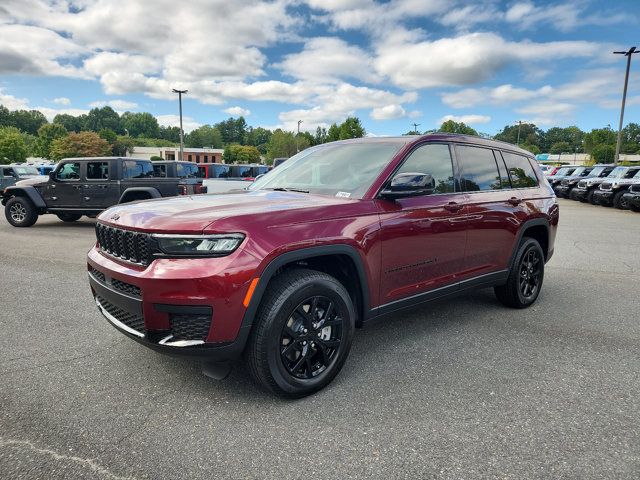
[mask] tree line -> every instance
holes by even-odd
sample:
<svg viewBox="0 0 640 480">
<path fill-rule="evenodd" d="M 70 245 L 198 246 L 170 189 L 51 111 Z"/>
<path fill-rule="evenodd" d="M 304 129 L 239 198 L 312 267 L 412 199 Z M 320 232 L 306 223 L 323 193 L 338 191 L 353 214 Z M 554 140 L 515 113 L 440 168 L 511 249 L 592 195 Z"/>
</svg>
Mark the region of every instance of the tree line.
<svg viewBox="0 0 640 480">
<path fill-rule="evenodd" d="M 0 104 L 0 163 L 23 162 L 28 157 L 39 157 L 54 160 L 76 156 L 99 156 L 110 155 L 123 156 L 137 147 L 178 147 L 180 138 L 180 131 L 178 127 L 161 126 L 153 115 L 147 112 L 125 112 L 120 114 L 108 106 L 92 109 L 85 115 L 57 114 L 50 123 L 39 110 L 10 110 Z M 245 163 L 256 162 L 263 158 L 270 162 L 275 158 L 292 156 L 296 152 L 317 144 L 343 139 L 361 137 L 366 133 L 359 119 L 351 116 L 340 124 L 334 124 L 328 129 L 318 127 L 314 135 L 308 132 L 297 133 L 280 129 L 271 130 L 248 125 L 244 117 L 232 118 L 210 125 L 203 125 L 185 135 L 184 142 L 186 148 L 225 148 L 224 161 Z"/>
<path fill-rule="evenodd" d="M 83 115 L 57 114 L 50 123 L 39 110 L 10 110 L 0 104 L 0 163 L 22 162 L 28 157 L 38 157 L 55 160 L 67 157 L 84 156 L 126 155 L 138 146 L 179 146 L 180 128 L 161 126 L 153 115 L 147 112 L 125 112 L 120 114 L 108 106 L 92 109 Z M 343 139 L 363 137 L 366 133 L 358 117 L 350 117 L 340 124 L 334 123 L 328 129 L 319 127 L 312 133 L 304 131 L 298 133 L 281 129 L 272 130 L 248 125 L 243 116 L 201 126 L 185 135 L 185 148 L 225 148 L 224 159 L 228 162 L 249 163 L 265 159 L 269 164 L 274 158 L 288 157 L 311 146 Z M 534 153 L 588 153 L 595 161 L 612 162 L 615 153 L 616 133 L 609 127 L 585 132 L 575 126 L 563 128 L 553 127 L 545 131 L 530 123 L 505 126 L 502 131 L 492 137 L 477 131 L 464 123 L 448 120 L 437 129 L 424 132 L 410 131 L 405 134 L 429 133 L 437 131 L 478 135 L 517 144 Z M 621 153 L 640 153 L 640 125 L 631 122 L 623 129 Z"/>
</svg>

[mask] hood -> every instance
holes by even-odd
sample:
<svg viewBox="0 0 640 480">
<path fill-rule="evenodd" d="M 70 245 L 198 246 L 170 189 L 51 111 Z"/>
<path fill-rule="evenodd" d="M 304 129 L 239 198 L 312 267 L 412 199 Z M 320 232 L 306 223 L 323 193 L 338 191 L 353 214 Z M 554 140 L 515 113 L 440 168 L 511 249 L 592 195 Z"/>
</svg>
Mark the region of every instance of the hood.
<svg viewBox="0 0 640 480">
<path fill-rule="evenodd" d="M 37 175 L 39 176 L 34 176 L 26 178 L 23 179 L 16 182 L 15 185 L 16 186 L 20 187 L 31 186 L 42 183 L 46 182 L 50 179 L 49 178 L 48 176 Z"/>
<path fill-rule="evenodd" d="M 112 207 L 98 216 L 100 222 L 132 229 L 151 232 L 200 233 L 213 223 L 224 218 L 242 216 L 255 216 L 275 213 L 287 210 L 315 209 L 335 205 L 351 204 L 355 200 L 302 193 L 258 190 L 211 195 L 184 196 L 144 201 Z"/>
</svg>

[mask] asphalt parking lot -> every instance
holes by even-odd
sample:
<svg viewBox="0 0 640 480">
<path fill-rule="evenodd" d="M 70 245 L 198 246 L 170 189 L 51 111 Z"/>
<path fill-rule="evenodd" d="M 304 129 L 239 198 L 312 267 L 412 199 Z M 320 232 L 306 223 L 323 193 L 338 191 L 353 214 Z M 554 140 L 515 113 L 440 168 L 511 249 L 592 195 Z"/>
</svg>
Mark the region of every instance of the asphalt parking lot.
<svg viewBox="0 0 640 480">
<path fill-rule="evenodd" d="M 54 218 L 42 217 L 32 229 L 17 229 L 0 220 L 0 476 L 9 479 L 57 478 L 79 479 L 152 478 L 386 478 L 638 478 L 640 474 L 640 300 L 640 214 L 566 201 L 561 201 L 561 224 L 554 257 L 547 267 L 544 288 L 536 306 L 522 312 L 503 308 L 488 289 L 380 319 L 357 332 L 349 360 L 333 385 L 316 395 L 299 401 L 284 401 L 258 389 L 239 365 L 225 381 L 217 382 L 201 375 L 198 364 L 159 355 L 126 338 L 106 323 L 92 302 L 86 278 L 85 255 L 93 241 L 93 222 L 87 219 L 66 225 Z"/>
</svg>

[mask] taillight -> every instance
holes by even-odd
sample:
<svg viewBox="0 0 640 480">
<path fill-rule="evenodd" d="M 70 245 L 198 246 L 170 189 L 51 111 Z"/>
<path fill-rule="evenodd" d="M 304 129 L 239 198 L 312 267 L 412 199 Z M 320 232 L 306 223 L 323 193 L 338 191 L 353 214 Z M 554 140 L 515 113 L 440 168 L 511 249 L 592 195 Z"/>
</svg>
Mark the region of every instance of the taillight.
<svg viewBox="0 0 640 480">
<path fill-rule="evenodd" d="M 194 187 L 194 193 L 197 194 L 203 194 L 207 193 L 208 190 L 207 187 L 201 184 L 196 184 Z"/>
<path fill-rule="evenodd" d="M 256 179 L 253 177 L 245 177 L 241 180 L 246 181 L 252 182 Z"/>
<path fill-rule="evenodd" d="M 179 185 L 178 195 L 186 195 L 188 194 L 188 190 L 186 185 Z"/>
</svg>

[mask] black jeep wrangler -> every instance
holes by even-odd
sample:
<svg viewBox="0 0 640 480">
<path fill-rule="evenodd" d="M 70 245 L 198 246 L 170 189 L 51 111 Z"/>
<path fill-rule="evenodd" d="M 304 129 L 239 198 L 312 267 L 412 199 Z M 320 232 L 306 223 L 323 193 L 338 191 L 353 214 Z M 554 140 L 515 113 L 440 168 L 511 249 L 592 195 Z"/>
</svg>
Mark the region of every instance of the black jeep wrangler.
<svg viewBox="0 0 640 480">
<path fill-rule="evenodd" d="M 179 186 L 180 194 L 190 195 L 193 194 L 202 194 L 207 193 L 207 187 L 203 185 L 203 178 L 201 178 L 200 171 L 197 164 L 187 161 L 153 161 L 154 175 L 161 178 L 167 177 L 180 179 Z"/>
<path fill-rule="evenodd" d="M 152 162 L 148 160 L 114 157 L 103 158 L 74 158 L 62 160 L 48 176 L 39 176 L 20 181 L 2 191 L 2 203 L 5 207 L 5 216 L 10 224 L 17 227 L 30 227 L 37 221 L 39 215 L 50 213 L 57 215 L 64 222 L 73 222 L 85 215 L 93 217 L 103 210 L 116 204 L 146 199 L 175 196 L 181 193 L 178 178 L 159 178 L 155 176 Z"/>
</svg>

